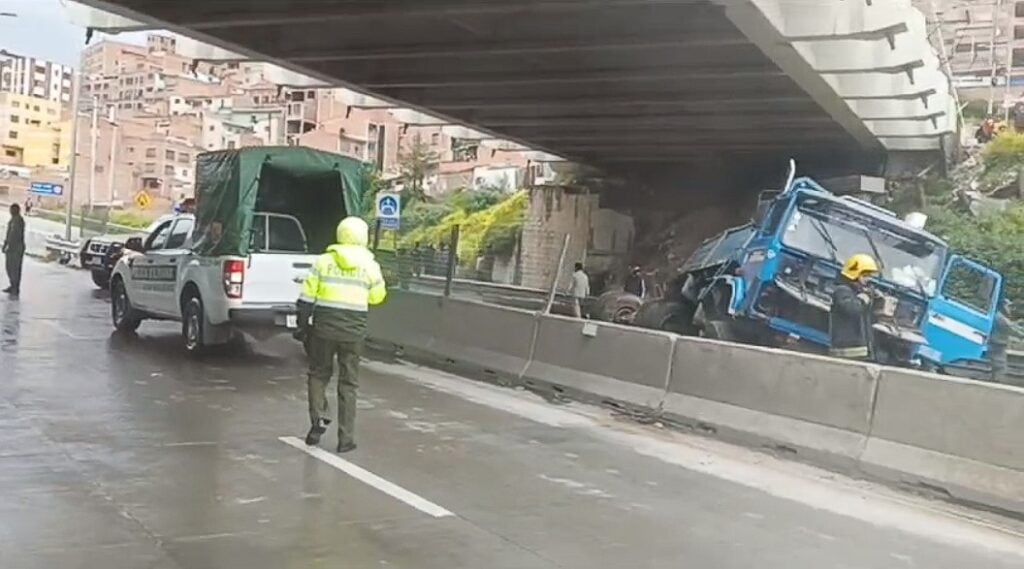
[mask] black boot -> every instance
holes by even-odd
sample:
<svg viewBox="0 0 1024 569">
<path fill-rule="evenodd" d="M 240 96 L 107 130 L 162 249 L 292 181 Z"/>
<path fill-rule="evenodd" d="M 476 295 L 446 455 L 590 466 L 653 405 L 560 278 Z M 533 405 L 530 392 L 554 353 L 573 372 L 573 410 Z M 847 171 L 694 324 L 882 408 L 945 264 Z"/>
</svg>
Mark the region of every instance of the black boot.
<svg viewBox="0 0 1024 569">
<path fill-rule="evenodd" d="M 357 447 L 356 443 L 352 442 L 344 443 L 339 442 L 337 449 L 337 453 L 341 454 L 345 453 L 350 452 L 356 449 Z"/>
<path fill-rule="evenodd" d="M 305 444 L 309 446 L 314 446 L 319 444 L 322 436 L 326 431 L 326 424 L 321 418 L 309 430 L 305 438 Z"/>
</svg>

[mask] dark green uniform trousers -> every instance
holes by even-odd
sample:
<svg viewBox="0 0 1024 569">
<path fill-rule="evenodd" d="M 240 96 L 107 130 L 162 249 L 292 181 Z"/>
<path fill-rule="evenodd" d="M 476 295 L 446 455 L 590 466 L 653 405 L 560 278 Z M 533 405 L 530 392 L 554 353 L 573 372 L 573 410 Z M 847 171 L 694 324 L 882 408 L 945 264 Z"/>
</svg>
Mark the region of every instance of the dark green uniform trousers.
<svg viewBox="0 0 1024 569">
<path fill-rule="evenodd" d="M 336 341 L 320 337 L 314 332 L 308 341 L 307 350 L 309 363 L 308 384 L 308 396 L 311 424 L 317 425 L 319 420 L 332 421 L 326 390 L 332 378 L 335 358 L 338 362 L 339 376 L 337 384 L 338 400 L 338 438 L 340 446 L 354 442 L 354 426 L 356 410 L 359 364 L 363 341 Z"/>
</svg>

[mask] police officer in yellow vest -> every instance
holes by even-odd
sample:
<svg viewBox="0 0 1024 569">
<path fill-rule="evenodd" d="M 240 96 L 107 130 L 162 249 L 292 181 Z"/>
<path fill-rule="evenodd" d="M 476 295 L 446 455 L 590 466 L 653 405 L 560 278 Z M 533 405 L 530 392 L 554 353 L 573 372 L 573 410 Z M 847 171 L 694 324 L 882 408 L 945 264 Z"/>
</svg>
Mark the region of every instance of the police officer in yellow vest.
<svg viewBox="0 0 1024 569">
<path fill-rule="evenodd" d="M 333 373 L 333 363 L 336 358 L 339 364 L 338 395 L 338 453 L 355 450 L 354 431 L 359 360 L 367 330 L 368 306 L 382 304 L 387 294 L 380 267 L 368 247 L 368 227 L 365 221 L 356 217 L 347 217 L 339 223 L 336 234 L 338 243 L 330 246 L 316 261 L 304 283 L 298 303 L 300 334 L 305 343 L 309 362 L 308 393 L 311 427 L 304 442 L 309 445 L 317 445 L 331 421 L 326 391 Z"/>
</svg>

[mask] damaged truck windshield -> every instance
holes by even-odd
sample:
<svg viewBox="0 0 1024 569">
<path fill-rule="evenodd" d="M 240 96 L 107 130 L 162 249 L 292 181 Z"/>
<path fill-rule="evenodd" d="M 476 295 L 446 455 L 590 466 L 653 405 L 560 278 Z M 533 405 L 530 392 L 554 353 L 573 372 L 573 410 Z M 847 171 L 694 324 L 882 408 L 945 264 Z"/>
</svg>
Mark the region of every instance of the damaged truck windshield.
<svg viewBox="0 0 1024 569">
<path fill-rule="evenodd" d="M 782 235 L 782 245 L 819 257 L 839 262 L 859 253 L 870 253 L 879 258 L 881 269 L 881 278 L 894 284 L 914 289 L 932 297 L 936 292 L 947 247 L 938 241 L 882 220 L 857 209 L 862 206 L 808 196 L 798 202 L 787 222 Z"/>
</svg>

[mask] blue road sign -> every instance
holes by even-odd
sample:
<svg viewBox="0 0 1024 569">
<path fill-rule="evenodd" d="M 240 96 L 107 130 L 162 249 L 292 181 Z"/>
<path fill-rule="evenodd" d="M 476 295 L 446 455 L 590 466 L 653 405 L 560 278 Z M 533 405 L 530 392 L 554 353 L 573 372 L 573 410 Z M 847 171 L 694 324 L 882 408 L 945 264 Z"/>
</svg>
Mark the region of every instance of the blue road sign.
<svg viewBox="0 0 1024 569">
<path fill-rule="evenodd" d="M 60 196 L 63 194 L 63 186 L 59 184 L 39 182 L 32 182 L 30 186 L 30 192 L 41 195 Z"/>
<path fill-rule="evenodd" d="M 401 206 L 400 194 L 383 192 L 377 194 L 376 203 L 376 208 L 377 218 L 380 222 L 380 226 L 384 229 L 397 230 L 400 228 Z"/>
</svg>

